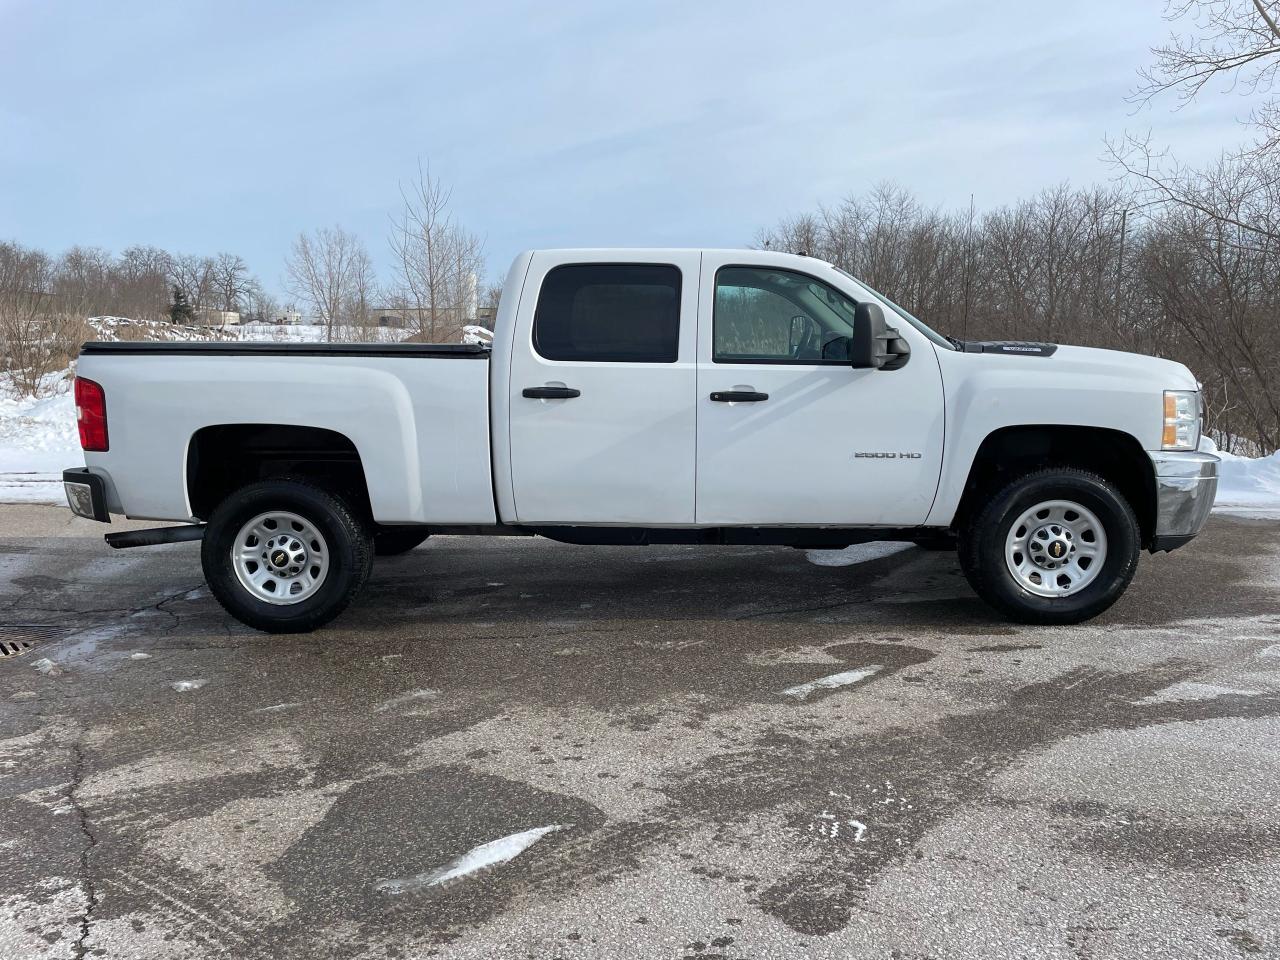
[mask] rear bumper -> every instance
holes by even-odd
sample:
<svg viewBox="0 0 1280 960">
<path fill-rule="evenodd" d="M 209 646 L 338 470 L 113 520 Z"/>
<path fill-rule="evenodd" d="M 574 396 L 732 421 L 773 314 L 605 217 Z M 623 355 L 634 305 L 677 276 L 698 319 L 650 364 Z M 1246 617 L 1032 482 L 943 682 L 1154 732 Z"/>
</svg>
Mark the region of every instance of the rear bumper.
<svg viewBox="0 0 1280 960">
<path fill-rule="evenodd" d="M 88 467 L 69 468 L 63 471 L 64 490 L 71 510 L 77 515 L 97 521 L 110 523 L 110 516 L 107 505 L 106 483 L 103 477 L 93 472 Z"/>
<path fill-rule="evenodd" d="M 1216 494 L 1218 479 L 1217 473 L 1219 458 L 1209 453 L 1197 452 L 1153 452 L 1148 454 L 1153 462 L 1156 495 L 1156 528 L 1149 548 L 1152 552 L 1172 550 L 1185 544 L 1197 535 L 1209 516 Z"/>
</svg>

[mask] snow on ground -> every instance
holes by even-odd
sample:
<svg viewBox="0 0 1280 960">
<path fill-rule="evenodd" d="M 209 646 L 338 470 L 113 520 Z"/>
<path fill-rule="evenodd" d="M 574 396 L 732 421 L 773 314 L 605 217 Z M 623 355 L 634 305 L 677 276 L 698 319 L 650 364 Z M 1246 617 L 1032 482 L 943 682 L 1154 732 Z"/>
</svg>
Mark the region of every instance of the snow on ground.
<svg viewBox="0 0 1280 960">
<path fill-rule="evenodd" d="M 1269 518 L 1280 518 L 1280 450 L 1267 457 L 1253 458 L 1243 457 L 1221 451 L 1215 451 L 1222 461 L 1219 467 L 1219 485 L 1214 509 L 1236 515 Z M 1212 449 L 1211 441 L 1205 448 Z"/>
<path fill-rule="evenodd" d="M 913 544 L 892 542 L 872 542 L 852 545 L 843 549 L 835 550 L 808 550 L 805 555 L 809 562 L 821 566 L 848 566 L 882 558 L 911 548 Z"/>
<path fill-rule="evenodd" d="M 417 892 L 512 860 L 548 834 L 563 829 L 567 825 L 552 825 L 528 830 L 479 845 L 444 866 L 407 878 L 381 880 L 375 887 L 378 891 L 393 895 Z"/>
<path fill-rule="evenodd" d="M 44 390 L 53 394 L 40 399 L 18 398 L 9 387 L 0 384 L 0 502 L 56 502 L 62 500 L 61 472 L 64 468 L 84 464 L 80 448 L 70 379 L 54 377 L 46 380 Z"/>
<path fill-rule="evenodd" d="M 852 685 L 873 676 L 883 668 L 879 664 L 822 677 L 816 680 L 794 686 L 781 691 L 780 695 L 803 701 L 807 699 L 811 694 L 820 690 L 830 690 Z"/>
</svg>

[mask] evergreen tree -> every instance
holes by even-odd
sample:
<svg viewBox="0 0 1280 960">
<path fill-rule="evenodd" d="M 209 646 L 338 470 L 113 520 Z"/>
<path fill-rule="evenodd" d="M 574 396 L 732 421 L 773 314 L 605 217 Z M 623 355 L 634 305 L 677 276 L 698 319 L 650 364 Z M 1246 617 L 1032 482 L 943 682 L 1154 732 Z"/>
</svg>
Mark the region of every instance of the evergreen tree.
<svg viewBox="0 0 1280 960">
<path fill-rule="evenodd" d="M 174 324 L 190 324 L 194 318 L 194 311 L 184 291 L 178 286 L 174 284 L 172 301 L 169 313 L 170 322 Z"/>
</svg>

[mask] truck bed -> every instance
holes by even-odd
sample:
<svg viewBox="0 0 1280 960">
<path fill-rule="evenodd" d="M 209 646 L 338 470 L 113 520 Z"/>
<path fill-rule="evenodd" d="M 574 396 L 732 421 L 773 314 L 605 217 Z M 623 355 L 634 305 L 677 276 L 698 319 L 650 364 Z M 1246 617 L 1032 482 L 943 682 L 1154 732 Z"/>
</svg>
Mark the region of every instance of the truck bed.
<svg viewBox="0 0 1280 960">
<path fill-rule="evenodd" d="M 110 436 L 108 452 L 86 452 L 86 464 L 106 477 L 108 509 L 131 517 L 170 520 L 197 519 L 187 478 L 199 437 L 212 428 L 282 425 L 333 432 L 356 448 L 365 477 L 373 517 L 381 523 L 491 524 L 495 522 L 489 430 L 489 349 L 482 345 L 319 343 L 138 342 L 86 342 L 77 365 L 77 374 L 103 386 Z"/>
</svg>

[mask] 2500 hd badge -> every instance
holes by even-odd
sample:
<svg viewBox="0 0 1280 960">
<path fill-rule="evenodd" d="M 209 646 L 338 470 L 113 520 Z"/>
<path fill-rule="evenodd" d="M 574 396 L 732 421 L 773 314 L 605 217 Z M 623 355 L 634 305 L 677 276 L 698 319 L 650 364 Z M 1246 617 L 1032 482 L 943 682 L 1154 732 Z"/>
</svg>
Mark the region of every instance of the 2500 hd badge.
<svg viewBox="0 0 1280 960">
<path fill-rule="evenodd" d="M 873 459 L 921 459 L 923 454 L 916 452 L 886 452 L 860 451 L 854 453 L 854 459 L 860 459 L 864 458 Z"/>
</svg>

